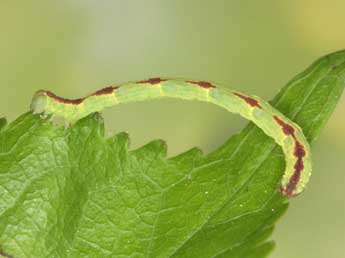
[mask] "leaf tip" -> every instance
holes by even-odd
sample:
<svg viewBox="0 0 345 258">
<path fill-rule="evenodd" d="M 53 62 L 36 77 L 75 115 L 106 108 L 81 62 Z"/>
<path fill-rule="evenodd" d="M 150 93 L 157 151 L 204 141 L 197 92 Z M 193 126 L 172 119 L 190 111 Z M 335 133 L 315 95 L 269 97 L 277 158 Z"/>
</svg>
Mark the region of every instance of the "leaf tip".
<svg viewBox="0 0 345 258">
<path fill-rule="evenodd" d="M 178 162 L 185 160 L 196 160 L 200 159 L 204 157 L 204 153 L 201 148 L 197 147 L 194 147 L 173 157 L 170 158 L 170 159 L 175 161 Z"/>
<path fill-rule="evenodd" d="M 117 143 L 115 144 L 120 144 L 126 150 L 128 150 L 130 146 L 130 138 L 128 133 L 126 132 L 121 132 L 108 139 L 108 141 L 111 141 Z"/>
<path fill-rule="evenodd" d="M 100 113 L 96 112 L 97 113 L 93 113 L 77 121 L 71 128 L 72 129 L 76 129 L 85 127 L 95 129 L 93 130 L 97 131 L 100 136 L 104 136 L 104 121 L 102 116 Z"/>
<path fill-rule="evenodd" d="M 153 147 L 152 148 L 158 152 L 159 152 L 163 155 L 162 156 L 166 157 L 167 155 L 168 148 L 167 144 L 164 140 L 160 139 L 157 139 L 152 141 L 148 144 Z"/>
<path fill-rule="evenodd" d="M 153 140 L 150 142 L 135 150 L 133 151 L 148 151 L 154 153 L 159 154 L 160 157 L 165 158 L 167 155 L 167 149 L 168 149 L 167 145 L 165 141 L 161 139 L 155 139 L 157 140 Z"/>
</svg>

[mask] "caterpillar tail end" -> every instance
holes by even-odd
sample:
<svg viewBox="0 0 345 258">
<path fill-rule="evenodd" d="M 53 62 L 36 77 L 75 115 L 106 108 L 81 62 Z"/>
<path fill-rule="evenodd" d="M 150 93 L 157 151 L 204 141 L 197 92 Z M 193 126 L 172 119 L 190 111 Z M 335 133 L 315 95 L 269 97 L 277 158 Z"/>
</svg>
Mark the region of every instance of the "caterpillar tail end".
<svg viewBox="0 0 345 258">
<path fill-rule="evenodd" d="M 281 186 L 280 189 L 280 193 L 284 196 L 288 198 L 290 198 L 298 196 L 301 192 L 299 192 L 295 189 L 292 189 L 287 186 L 285 187 Z"/>
</svg>

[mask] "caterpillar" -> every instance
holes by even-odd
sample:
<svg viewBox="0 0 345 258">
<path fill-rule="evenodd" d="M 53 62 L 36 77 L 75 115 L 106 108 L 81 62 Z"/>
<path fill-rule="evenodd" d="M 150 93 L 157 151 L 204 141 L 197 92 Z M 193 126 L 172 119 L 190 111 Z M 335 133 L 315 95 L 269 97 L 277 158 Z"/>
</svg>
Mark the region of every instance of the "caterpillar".
<svg viewBox="0 0 345 258">
<path fill-rule="evenodd" d="M 310 147 L 300 127 L 266 102 L 258 97 L 245 94 L 238 91 L 225 88 L 211 82 L 192 80 L 157 78 L 127 83 L 116 86 L 107 87 L 97 91 L 90 95 L 84 98 L 74 99 L 68 99 L 60 97 L 49 91 L 41 90 L 35 93 L 31 103 L 31 111 L 36 114 L 39 113 L 64 118 L 67 122 L 72 123 L 94 112 L 100 112 L 105 108 L 124 103 L 135 102 L 168 97 L 189 100 L 195 100 L 212 103 L 225 109 L 230 112 L 236 113 L 251 121 L 264 131 L 264 133 L 273 138 L 277 144 L 281 146 L 285 156 L 285 171 L 281 183 L 280 192 L 287 197 L 292 197 L 302 192 L 310 178 L 312 165 L 311 160 Z"/>
</svg>

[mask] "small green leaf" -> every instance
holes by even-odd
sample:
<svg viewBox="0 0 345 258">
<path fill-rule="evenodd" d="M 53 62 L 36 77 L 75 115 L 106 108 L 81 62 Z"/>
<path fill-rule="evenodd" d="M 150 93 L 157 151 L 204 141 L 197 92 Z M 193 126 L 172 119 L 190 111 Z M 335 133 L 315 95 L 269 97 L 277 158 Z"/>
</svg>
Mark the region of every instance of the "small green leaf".
<svg viewBox="0 0 345 258">
<path fill-rule="evenodd" d="M 0 251 L 15 258 L 38 257 L 127 257 L 226 258 L 254 258 L 266 257 L 273 247 L 272 242 L 265 242 L 272 232 L 275 222 L 287 210 L 288 202 L 277 191 L 284 166 L 284 159 L 281 149 L 259 129 L 251 124 L 239 134 L 232 137 L 216 151 L 205 156 L 196 148 L 172 158 L 166 158 L 166 144 L 158 139 L 136 150 L 129 150 L 129 137 L 124 132 L 105 140 L 103 121 L 97 113 L 81 120 L 69 129 L 54 126 L 35 115 L 26 113 L 0 131 Z M 314 141 L 336 105 L 345 85 L 345 52 L 338 52 L 319 60 L 289 83 L 273 101 L 274 105 L 302 127 L 310 141 Z"/>
</svg>

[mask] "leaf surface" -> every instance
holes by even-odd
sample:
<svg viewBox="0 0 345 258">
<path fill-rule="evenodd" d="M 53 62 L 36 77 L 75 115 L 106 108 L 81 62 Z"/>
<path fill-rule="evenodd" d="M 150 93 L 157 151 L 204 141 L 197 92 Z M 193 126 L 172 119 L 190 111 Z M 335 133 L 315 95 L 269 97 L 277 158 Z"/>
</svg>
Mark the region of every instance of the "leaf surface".
<svg viewBox="0 0 345 258">
<path fill-rule="evenodd" d="M 0 255 L 18 258 L 35 257 L 126 257 L 222 258 L 266 257 L 273 247 L 273 243 L 267 241 L 277 220 L 287 209 L 288 203 L 277 190 L 284 168 L 284 159 L 281 149 L 257 127 L 250 123 L 241 133 L 233 136 L 215 152 L 204 155 L 196 148 L 172 158 L 166 158 L 166 144 L 158 139 L 136 150 L 129 150 L 128 135 L 121 133 L 108 139 L 104 137 L 103 121 L 99 115 L 95 114 L 81 120 L 69 129 L 54 126 L 34 115 L 26 113 L 0 131 Z M 345 85 L 345 52 L 338 52 L 320 59 L 286 86 L 271 103 L 301 126 L 310 142 L 314 142 L 338 101 Z"/>
<path fill-rule="evenodd" d="M 5 118 L 0 118 L 0 130 L 5 126 L 7 122 Z"/>
</svg>

